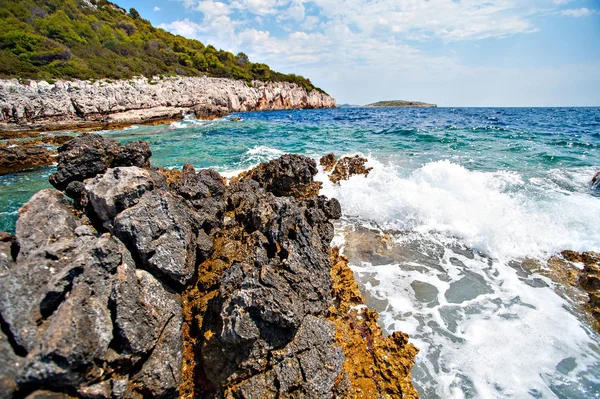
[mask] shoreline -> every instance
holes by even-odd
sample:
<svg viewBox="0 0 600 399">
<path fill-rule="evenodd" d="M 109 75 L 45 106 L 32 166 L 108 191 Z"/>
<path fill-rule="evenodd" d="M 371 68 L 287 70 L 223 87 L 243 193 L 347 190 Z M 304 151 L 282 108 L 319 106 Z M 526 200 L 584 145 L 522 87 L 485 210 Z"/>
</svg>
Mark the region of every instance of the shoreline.
<svg viewBox="0 0 600 399">
<path fill-rule="evenodd" d="M 51 84 L 45 81 L 34 81 L 24 84 L 15 79 L 0 79 L 0 139 L 26 137 L 35 132 L 73 130 L 79 132 L 122 128 L 134 125 L 159 125 L 183 119 L 186 114 L 193 114 L 199 119 L 215 119 L 237 112 L 297 109 L 336 108 L 336 102 L 334 98 L 318 90 L 309 91 L 295 84 L 283 82 L 246 81 L 218 78 L 197 77 L 166 77 L 153 79 L 137 78 L 127 80 L 71 81 L 59 80 Z"/>
</svg>

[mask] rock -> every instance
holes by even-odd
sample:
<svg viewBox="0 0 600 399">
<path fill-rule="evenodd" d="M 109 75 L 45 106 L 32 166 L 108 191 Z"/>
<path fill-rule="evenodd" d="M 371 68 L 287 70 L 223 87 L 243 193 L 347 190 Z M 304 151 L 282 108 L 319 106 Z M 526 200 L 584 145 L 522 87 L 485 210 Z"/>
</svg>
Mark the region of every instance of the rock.
<svg viewBox="0 0 600 399">
<path fill-rule="evenodd" d="M 591 181 L 590 186 L 593 190 L 600 190 L 600 172 L 599 172 L 595 174 Z"/>
<path fill-rule="evenodd" d="M 329 180 L 338 185 L 341 180 L 348 180 L 351 176 L 361 174 L 367 177 L 372 168 L 366 168 L 365 165 L 368 160 L 357 155 L 353 157 L 344 157 L 336 162 L 334 154 L 328 154 L 320 159 L 320 163 L 324 168 L 325 172 L 331 172 L 329 175 Z"/>
<path fill-rule="evenodd" d="M 60 147 L 59 151 L 57 172 L 51 175 L 49 179 L 51 184 L 59 190 L 64 190 L 71 181 L 81 181 L 103 173 L 111 166 L 121 147 L 119 143 L 113 140 L 105 138 L 97 134 L 91 134 L 86 133 Z"/>
<path fill-rule="evenodd" d="M 278 159 L 262 164 L 251 171 L 244 174 L 240 175 L 239 179 L 246 180 L 250 179 L 258 182 L 261 187 L 277 196 L 291 196 L 297 199 L 304 199 L 316 196 L 321 187 L 321 183 L 313 181 L 313 177 L 317 174 L 316 162 L 312 159 L 301 155 L 287 154 Z"/>
<path fill-rule="evenodd" d="M 113 169 L 108 169 L 105 174 L 86 181 L 85 188 L 88 197 L 89 203 L 97 218 L 103 223 L 111 220 L 121 212 L 138 203 L 140 199 L 145 192 L 150 191 L 154 188 L 154 183 L 148 171 L 137 167 L 118 167 Z"/>
<path fill-rule="evenodd" d="M 143 141 L 135 141 L 127 143 L 122 147 L 111 166 L 135 166 L 141 168 L 149 168 L 150 164 L 149 159 L 152 155 L 152 151 L 147 143 Z"/>
<path fill-rule="evenodd" d="M 44 247 L 50 243 L 60 241 L 69 241 L 74 239 L 74 230 L 80 223 L 75 216 L 69 203 L 60 192 L 50 189 L 46 189 L 35 194 L 19 211 L 19 217 L 16 224 L 16 232 L 20 245 L 20 256 L 25 257 L 29 256 L 34 251 Z"/>
<path fill-rule="evenodd" d="M 342 217 L 339 201 L 318 195 L 315 161 L 301 156 L 288 155 L 260 166 L 228 184 L 213 170 L 196 171 L 188 163 L 168 181 L 165 171 L 148 167 L 146 146 L 142 142 L 123 147 L 99 136 L 84 136 L 61 147 L 61 162 L 54 182 L 76 200 L 72 205 L 59 190 L 42 190 L 21 209 L 15 236 L 0 233 L 0 390 L 5 397 L 24 397 L 34 389 L 33 397 L 133 398 L 142 397 L 272 398 L 285 397 L 329 398 L 340 397 L 416 397 L 409 378 L 416 350 L 400 332 L 384 339 L 377 323 L 377 313 L 366 310 L 350 269 L 329 247 L 335 231 L 330 220 Z M 114 166 L 127 158 L 136 166 Z"/>
<path fill-rule="evenodd" d="M 171 397 L 178 392 L 181 364 L 181 299 L 169 287 L 146 271 L 139 269 L 124 245 L 108 233 L 101 236 L 74 215 L 74 211 L 60 192 L 44 190 L 34 196 L 21 210 L 17 230 L 22 249 L 17 260 L 6 272 L 0 273 L 0 313 L 3 326 L 11 334 L 0 340 L 0 357 L 13 367 L 11 372 L 0 367 L 2 387 L 8 391 L 24 387 L 43 386 L 58 392 L 77 392 L 84 397 L 111 397 L 129 392 L 133 394 L 148 393 L 153 397 Z M 3 240 L 13 240 L 7 235 L 2 235 Z"/>
<path fill-rule="evenodd" d="M 151 152 L 147 144 L 140 142 L 132 142 L 122 146 L 116 141 L 105 138 L 98 134 L 86 133 L 60 147 L 59 151 L 57 172 L 51 175 L 49 179 L 51 184 L 59 190 L 64 190 L 72 181 L 81 181 L 105 173 L 107 169 L 113 167 L 124 166 L 149 167 L 149 159 Z"/>
<path fill-rule="evenodd" d="M 333 153 L 329 153 L 321 158 L 319 162 L 321 166 L 323 166 L 325 172 L 331 172 L 335 166 L 336 162 L 336 158 L 334 154 Z"/>
<path fill-rule="evenodd" d="M 194 271 L 194 265 L 196 258 L 195 241 L 201 224 L 192 211 L 169 193 L 156 190 L 142 197 L 136 205 L 120 213 L 114 220 L 114 235 L 124 242 L 137 259 L 141 261 L 144 267 L 161 277 L 166 278 L 180 288 L 190 280 Z"/>
<path fill-rule="evenodd" d="M 200 118 L 220 117 L 232 112 L 254 111 L 278 109 L 324 108 L 335 107 L 335 99 L 318 90 L 308 91 L 304 88 L 288 82 L 266 82 L 255 81 L 248 85 L 246 81 L 203 77 L 170 77 L 149 82 L 145 77 L 120 81 L 69 81 L 57 80 L 52 86 L 43 82 L 32 82 L 28 85 L 22 84 L 16 79 L 0 80 L 0 129 L 29 128 L 40 128 L 83 127 L 90 126 L 102 129 L 107 123 L 122 124 L 152 123 L 156 121 L 170 121 L 180 119 L 187 113 L 193 112 Z"/>
<path fill-rule="evenodd" d="M 410 374 L 418 349 L 408 342 L 408 335 L 395 331 L 391 336 L 383 337 L 382 331 L 377 321 L 379 316 L 376 311 L 364 308 L 364 300 L 354 279 L 352 271 L 348 266 L 348 260 L 340 256 L 337 249 L 333 249 L 331 255 L 333 266 L 331 273 L 335 306 L 330 308 L 329 318 L 336 326 L 336 340 L 341 347 L 345 356 L 343 368 L 348 391 L 345 396 L 359 398 L 385 397 L 396 398 L 418 398 L 418 394 L 413 387 Z"/>
<path fill-rule="evenodd" d="M 547 265 L 549 269 L 555 271 L 549 277 L 565 286 L 572 286 L 578 292 L 567 291 L 567 294 L 572 298 L 574 302 L 583 302 L 587 300 L 584 307 L 590 317 L 591 323 L 600 332 L 600 254 L 591 251 L 580 253 L 569 250 L 561 251 L 561 257 L 553 257 L 548 260 Z M 573 263 L 578 263 L 578 266 L 574 266 Z M 566 273 L 567 277 L 563 277 Z"/>
<path fill-rule="evenodd" d="M 33 169 L 51 165 L 55 162 L 55 154 L 52 152 L 42 147 L 34 146 L 16 146 L 12 147 L 0 147 L 0 175 L 3 175 L 29 169 Z"/>
</svg>

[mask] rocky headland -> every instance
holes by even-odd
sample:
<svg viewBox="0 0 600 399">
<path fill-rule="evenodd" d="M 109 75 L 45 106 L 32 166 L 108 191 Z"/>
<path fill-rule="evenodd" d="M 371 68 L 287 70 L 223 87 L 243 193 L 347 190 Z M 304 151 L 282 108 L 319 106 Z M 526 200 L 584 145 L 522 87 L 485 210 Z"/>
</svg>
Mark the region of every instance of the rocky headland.
<svg viewBox="0 0 600 399">
<path fill-rule="evenodd" d="M 254 81 L 250 83 L 240 80 L 204 77 L 158 77 L 151 79 L 141 77 L 127 80 L 68 81 L 60 80 L 50 83 L 43 81 L 33 81 L 22 83 L 15 79 L 0 80 L 0 131 L 44 131 L 74 129 L 98 129 L 115 128 L 136 124 L 153 124 L 182 119 L 185 114 L 192 114 L 201 119 L 210 119 L 236 112 L 289 109 L 330 108 L 336 106 L 335 99 L 317 89 L 309 91 L 293 83 L 285 82 L 268 82 Z"/>
<path fill-rule="evenodd" d="M 151 150 L 144 141 L 124 145 L 96 134 L 85 134 L 59 147 L 57 171 L 49 178 L 55 189 L 41 190 L 20 210 L 15 235 L 0 233 L 0 398 L 146 398 L 416 398 L 409 376 L 417 350 L 400 331 L 384 338 L 376 312 L 367 308 L 346 259 L 330 246 L 334 230 L 332 221 L 342 216 L 339 201 L 319 195 L 320 183 L 313 179 L 318 170 L 314 159 L 290 154 L 262 165 L 227 182 L 215 170 L 196 170 L 187 163 L 182 170 L 170 171 L 150 166 Z"/>
<path fill-rule="evenodd" d="M 415 101 L 395 100 L 391 100 L 387 101 L 381 101 L 363 106 L 366 107 L 372 108 L 383 107 L 395 107 L 416 108 L 436 108 L 437 106 L 436 104 L 432 104 L 428 103 Z"/>
</svg>

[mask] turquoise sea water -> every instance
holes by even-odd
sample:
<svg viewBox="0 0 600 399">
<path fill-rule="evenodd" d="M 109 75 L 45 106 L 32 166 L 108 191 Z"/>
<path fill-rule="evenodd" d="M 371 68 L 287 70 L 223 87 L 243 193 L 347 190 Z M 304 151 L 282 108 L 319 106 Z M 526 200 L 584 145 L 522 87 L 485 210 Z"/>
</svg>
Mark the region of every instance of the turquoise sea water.
<svg viewBox="0 0 600 399">
<path fill-rule="evenodd" d="M 154 154 L 150 162 L 156 166 L 180 168 L 187 161 L 199 168 L 211 167 L 229 176 L 289 151 L 317 158 L 332 151 L 337 155 L 364 154 L 373 170 L 368 177 L 356 176 L 336 187 L 320 174 L 324 184 L 323 194 L 339 198 L 345 215 L 336 225 L 335 243 L 344 249 L 371 305 L 379 310 L 386 331 L 405 330 L 421 351 L 412 377 L 424 398 L 547 398 L 600 398 L 600 338 L 587 321 L 579 304 L 544 274 L 519 267 L 522 258 L 544 260 L 564 249 L 600 251 L 600 196 L 589 188 L 591 178 L 600 168 L 600 108 L 508 108 L 352 109 L 285 111 L 239 114 L 244 120 L 232 123 L 229 118 L 213 121 L 186 120 L 161 127 L 136 127 L 122 131 L 107 131 L 102 134 L 120 141 L 148 140 Z M 17 210 L 35 191 L 48 186 L 47 178 L 52 168 L 0 177 L 0 230 L 13 230 Z"/>
</svg>

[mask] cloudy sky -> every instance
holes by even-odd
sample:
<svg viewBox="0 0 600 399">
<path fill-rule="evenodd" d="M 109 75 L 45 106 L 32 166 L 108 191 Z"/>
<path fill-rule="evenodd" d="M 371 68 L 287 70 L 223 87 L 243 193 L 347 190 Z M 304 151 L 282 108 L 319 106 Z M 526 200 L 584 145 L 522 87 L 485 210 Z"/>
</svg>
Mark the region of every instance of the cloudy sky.
<svg viewBox="0 0 600 399">
<path fill-rule="evenodd" d="M 243 50 L 253 61 L 267 63 L 275 70 L 303 75 L 334 96 L 339 103 L 363 104 L 386 99 L 420 100 L 446 106 L 527 106 L 600 105 L 600 0 L 233 0 L 112 0 L 124 8 L 134 7 L 157 27 L 236 53 Z"/>
</svg>

